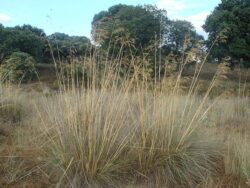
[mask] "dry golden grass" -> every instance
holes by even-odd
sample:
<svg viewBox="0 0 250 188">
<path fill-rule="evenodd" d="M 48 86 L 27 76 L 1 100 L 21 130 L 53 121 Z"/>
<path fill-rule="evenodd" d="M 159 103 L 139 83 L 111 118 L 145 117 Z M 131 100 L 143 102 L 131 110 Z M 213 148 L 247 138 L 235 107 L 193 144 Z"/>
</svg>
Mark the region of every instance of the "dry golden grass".
<svg viewBox="0 0 250 188">
<path fill-rule="evenodd" d="M 216 82 L 226 82 L 220 79 L 215 80 L 200 88 L 198 77 L 186 78 L 182 82 L 181 73 L 177 73 L 170 79 L 157 83 L 145 79 L 143 72 L 138 76 L 137 69 L 134 69 L 135 74 L 126 79 L 122 79 L 112 71 L 105 72 L 104 76 L 92 76 L 100 74 L 94 69 L 90 69 L 91 79 L 77 87 L 75 77 L 70 77 L 66 80 L 59 80 L 60 86 L 59 90 L 50 94 L 20 88 L 1 85 L 0 101 L 13 101 L 7 104 L 18 104 L 13 108 L 3 108 L 5 103 L 1 103 L 0 121 L 1 126 L 5 126 L 4 131 L 11 134 L 0 135 L 0 187 L 70 187 L 74 188 L 87 187 L 247 187 L 250 180 L 250 154 L 248 150 L 250 127 L 250 99 L 244 95 L 238 97 L 224 98 L 219 91 L 218 97 L 213 93 L 212 86 L 216 86 Z M 13 118 L 19 125 L 13 127 Z"/>
</svg>

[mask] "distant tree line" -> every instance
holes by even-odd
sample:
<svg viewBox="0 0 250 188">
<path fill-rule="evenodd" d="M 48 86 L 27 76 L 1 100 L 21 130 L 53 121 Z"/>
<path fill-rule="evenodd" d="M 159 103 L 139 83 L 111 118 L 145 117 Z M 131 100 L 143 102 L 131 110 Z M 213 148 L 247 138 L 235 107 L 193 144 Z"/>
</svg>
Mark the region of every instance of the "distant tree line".
<svg viewBox="0 0 250 188">
<path fill-rule="evenodd" d="M 169 20 L 166 15 L 164 10 L 161 10 L 151 5 L 141 6 L 116 5 L 109 8 L 108 11 L 102 11 L 94 16 L 92 24 L 92 36 L 97 45 L 105 49 L 109 49 L 110 53 L 117 52 L 123 48 L 122 55 L 129 54 L 139 55 L 148 54 L 152 56 L 157 53 L 164 55 L 168 55 L 171 53 L 181 56 L 186 54 L 193 48 L 199 48 L 198 51 L 210 52 L 208 58 L 209 62 L 221 62 L 227 58 L 231 65 L 240 64 L 246 67 L 250 67 L 250 0 L 222 0 L 221 2 L 207 18 L 203 28 L 208 34 L 208 40 L 204 41 L 203 37 L 197 34 L 192 24 L 188 21 L 176 20 Z"/>
<path fill-rule="evenodd" d="M 28 54 L 34 58 L 36 62 L 51 63 L 53 59 L 68 62 L 74 57 L 87 56 L 92 54 L 91 45 L 103 51 L 110 57 L 121 58 L 125 57 L 128 58 L 139 57 L 143 59 L 146 57 L 159 65 L 164 57 L 171 55 L 184 58 L 189 53 L 191 49 L 196 48 L 196 51 L 202 52 L 209 51 L 209 61 L 222 61 L 222 59 L 229 56 L 232 64 L 242 62 L 246 67 L 250 67 L 250 0 L 223 0 L 208 17 L 203 27 L 208 34 L 208 40 L 205 41 L 201 35 L 197 34 L 194 27 L 190 22 L 182 20 L 170 20 L 167 16 L 167 12 L 151 5 L 135 6 L 125 5 L 121 4 L 110 7 L 107 11 L 102 11 L 95 15 L 92 22 L 92 41 L 86 37 L 72 36 L 62 33 L 57 33 L 47 36 L 42 29 L 27 25 L 12 27 L 5 27 L 0 23 L 0 63 L 3 63 L 13 52 L 23 52 Z M 211 45 L 213 47 L 210 51 Z"/>
<path fill-rule="evenodd" d="M 197 34 L 192 24 L 188 21 L 174 20 L 169 20 L 167 17 L 167 12 L 151 5 L 137 6 L 132 6 L 119 4 L 111 7 L 106 11 L 102 11 L 94 16 L 92 23 L 92 35 L 95 42 L 103 48 L 109 49 L 112 54 L 114 50 L 117 52 L 122 49 L 123 53 L 128 55 L 129 54 L 137 55 L 148 54 L 147 52 L 152 51 L 152 56 L 157 51 L 162 50 L 163 54 L 167 54 L 171 51 L 177 54 L 183 51 L 183 47 L 186 42 L 189 47 L 195 46 L 193 45 L 200 40 L 204 40 L 202 36 Z"/>
<path fill-rule="evenodd" d="M 52 55 L 53 52 L 55 59 L 61 58 L 66 59 L 71 57 L 69 56 L 81 56 L 85 55 L 90 44 L 90 40 L 86 37 L 74 36 L 70 36 L 63 33 L 55 33 L 51 35 L 47 36 L 42 29 L 37 28 L 30 25 L 26 25 L 13 27 L 5 27 L 0 23 L 0 63 L 7 59 L 12 53 L 17 52 L 22 52 L 26 53 L 30 55 L 34 58 L 36 62 L 49 63 L 53 62 Z"/>
</svg>

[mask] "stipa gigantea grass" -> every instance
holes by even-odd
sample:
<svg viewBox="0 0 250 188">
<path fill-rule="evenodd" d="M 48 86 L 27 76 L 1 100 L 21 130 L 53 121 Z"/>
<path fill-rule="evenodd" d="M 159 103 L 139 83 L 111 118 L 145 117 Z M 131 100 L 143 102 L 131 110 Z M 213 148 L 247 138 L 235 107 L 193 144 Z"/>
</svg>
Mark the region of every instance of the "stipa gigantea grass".
<svg viewBox="0 0 250 188">
<path fill-rule="evenodd" d="M 58 162 L 61 167 L 65 170 L 67 170 L 65 175 L 72 177 L 78 177 L 83 183 L 90 182 L 93 180 L 98 180 L 112 183 L 112 181 L 126 172 L 126 160 L 125 148 L 130 140 L 130 136 L 129 132 L 124 125 L 126 120 L 126 110 L 122 109 L 127 105 L 119 96 L 122 93 L 105 93 L 101 94 L 94 91 L 80 94 L 75 93 L 72 95 L 68 94 L 64 94 L 60 100 L 58 109 L 52 108 L 47 115 L 52 118 L 47 126 L 47 130 L 52 128 L 48 127 L 53 125 L 51 139 L 52 149 L 54 160 Z M 118 102 L 123 106 L 116 105 Z"/>
<path fill-rule="evenodd" d="M 44 112 L 40 112 L 41 121 L 43 126 L 43 130 L 47 136 L 46 146 L 52 154 L 50 158 L 55 169 L 62 171 L 57 186 L 65 185 L 73 187 L 90 186 L 120 186 L 132 182 L 149 181 L 155 185 L 192 187 L 216 172 L 216 165 L 220 156 L 217 146 L 216 141 L 208 137 L 200 131 L 202 118 L 208 110 L 203 108 L 206 98 L 202 99 L 197 103 L 193 97 L 194 90 L 185 98 L 178 95 L 178 89 L 181 73 L 179 73 L 173 92 L 164 93 L 164 89 L 148 89 L 153 87 L 159 88 L 155 85 L 148 87 L 148 80 L 140 80 L 136 68 L 133 75 L 123 79 L 110 68 L 106 68 L 109 72 L 98 81 L 94 75 L 89 83 L 93 87 L 85 88 L 86 87 L 77 88 L 73 87 L 69 90 L 62 90 L 53 98 L 46 98 L 44 104 Z M 91 71 L 93 75 L 100 74 L 94 66 Z"/>
</svg>

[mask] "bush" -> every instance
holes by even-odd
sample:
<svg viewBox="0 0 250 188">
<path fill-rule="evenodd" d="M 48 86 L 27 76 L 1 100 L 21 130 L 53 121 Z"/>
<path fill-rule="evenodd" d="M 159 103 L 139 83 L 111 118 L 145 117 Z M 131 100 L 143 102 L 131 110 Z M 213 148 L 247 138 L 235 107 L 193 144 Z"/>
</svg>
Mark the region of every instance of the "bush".
<svg viewBox="0 0 250 188">
<path fill-rule="evenodd" d="M 0 70 L 0 74 L 1 80 L 5 81 L 16 82 L 22 81 L 26 81 L 34 79 L 36 74 L 34 73 L 36 72 L 35 65 L 35 61 L 33 57 L 26 53 L 20 52 L 13 52 L 10 57 L 1 65 Z"/>
</svg>

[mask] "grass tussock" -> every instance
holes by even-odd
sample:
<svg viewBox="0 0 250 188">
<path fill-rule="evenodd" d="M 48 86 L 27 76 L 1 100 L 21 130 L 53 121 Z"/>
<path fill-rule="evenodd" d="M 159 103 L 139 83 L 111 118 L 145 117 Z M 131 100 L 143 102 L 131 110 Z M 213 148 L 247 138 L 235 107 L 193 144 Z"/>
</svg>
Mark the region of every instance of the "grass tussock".
<svg viewBox="0 0 250 188">
<path fill-rule="evenodd" d="M 206 101 L 202 98 L 191 96 L 175 96 L 162 93 L 155 94 L 150 92 L 141 91 L 131 92 L 127 89 L 117 90 L 110 90 L 105 89 L 78 91 L 71 91 L 58 94 L 55 98 L 46 98 L 43 104 L 45 108 L 40 114 L 44 131 L 46 135 L 46 146 L 50 148 L 51 155 L 47 156 L 57 173 L 61 174 L 57 185 L 65 185 L 75 187 L 84 186 L 121 186 L 133 182 L 135 187 L 147 181 L 146 185 L 177 187 L 191 187 L 202 185 L 209 177 L 213 183 L 221 181 L 221 186 L 225 184 L 227 177 L 235 177 L 236 181 L 231 184 L 248 181 L 248 174 L 246 145 L 247 141 L 235 150 L 233 145 L 237 146 L 235 140 L 240 141 L 237 137 L 230 138 L 224 131 L 218 139 L 218 134 L 222 129 L 218 123 L 211 127 L 207 120 L 224 123 L 224 129 L 227 129 L 226 119 L 239 119 L 243 121 L 242 126 L 248 125 L 243 119 L 248 117 L 247 111 L 235 113 L 241 104 L 241 108 L 248 109 L 248 99 L 241 99 L 221 101 L 221 103 L 230 105 L 229 111 L 225 113 L 223 105 L 213 105 L 214 111 L 208 111 L 208 106 L 212 101 Z M 215 180 L 217 176 L 223 177 L 219 180 Z M 237 130 L 231 126 L 231 131 Z"/>
<path fill-rule="evenodd" d="M 235 177 L 239 177 L 245 179 L 249 184 L 250 178 L 250 163 L 249 161 L 250 157 L 250 153 L 248 150 L 249 139 L 249 135 L 246 135 L 242 137 L 233 136 L 233 138 L 229 140 L 228 139 L 227 147 L 228 145 L 227 153 L 225 159 L 225 166 L 226 174 L 229 174 Z"/>
<path fill-rule="evenodd" d="M 12 124 L 17 123 L 18 123 L 21 121 L 24 111 L 24 109 L 21 103 L 21 99 L 17 89 L 10 86 L 4 86 L 0 85 L 0 121 L 3 122 L 8 122 Z"/>
<path fill-rule="evenodd" d="M 138 183 L 143 181 L 161 185 L 166 185 L 188 187 L 192 187 L 203 181 L 207 177 L 217 174 L 219 170 L 217 164 L 221 157 L 219 150 L 219 144 L 217 140 L 210 136 L 210 129 L 204 133 L 202 125 L 202 117 L 206 112 L 206 108 L 203 108 L 204 99 L 200 98 L 196 103 L 197 98 L 168 95 L 161 93 L 146 92 L 141 90 L 131 92 L 130 83 L 125 88 L 117 90 L 116 88 L 66 91 L 51 98 L 44 99 L 44 110 L 39 112 L 42 124 L 42 130 L 46 136 L 46 147 L 48 147 L 50 152 L 49 159 L 53 167 L 59 171 L 61 175 L 58 184 L 60 186 L 67 184 L 67 186 L 78 187 L 77 185 L 93 186 L 93 182 L 95 185 L 118 186 L 131 182 Z"/>
<path fill-rule="evenodd" d="M 14 123 L 20 122 L 22 117 L 22 109 L 23 111 L 21 104 L 16 104 L 11 101 L 3 101 L 2 103 L 1 101 L 0 112 L 1 121 L 7 122 Z"/>
</svg>

